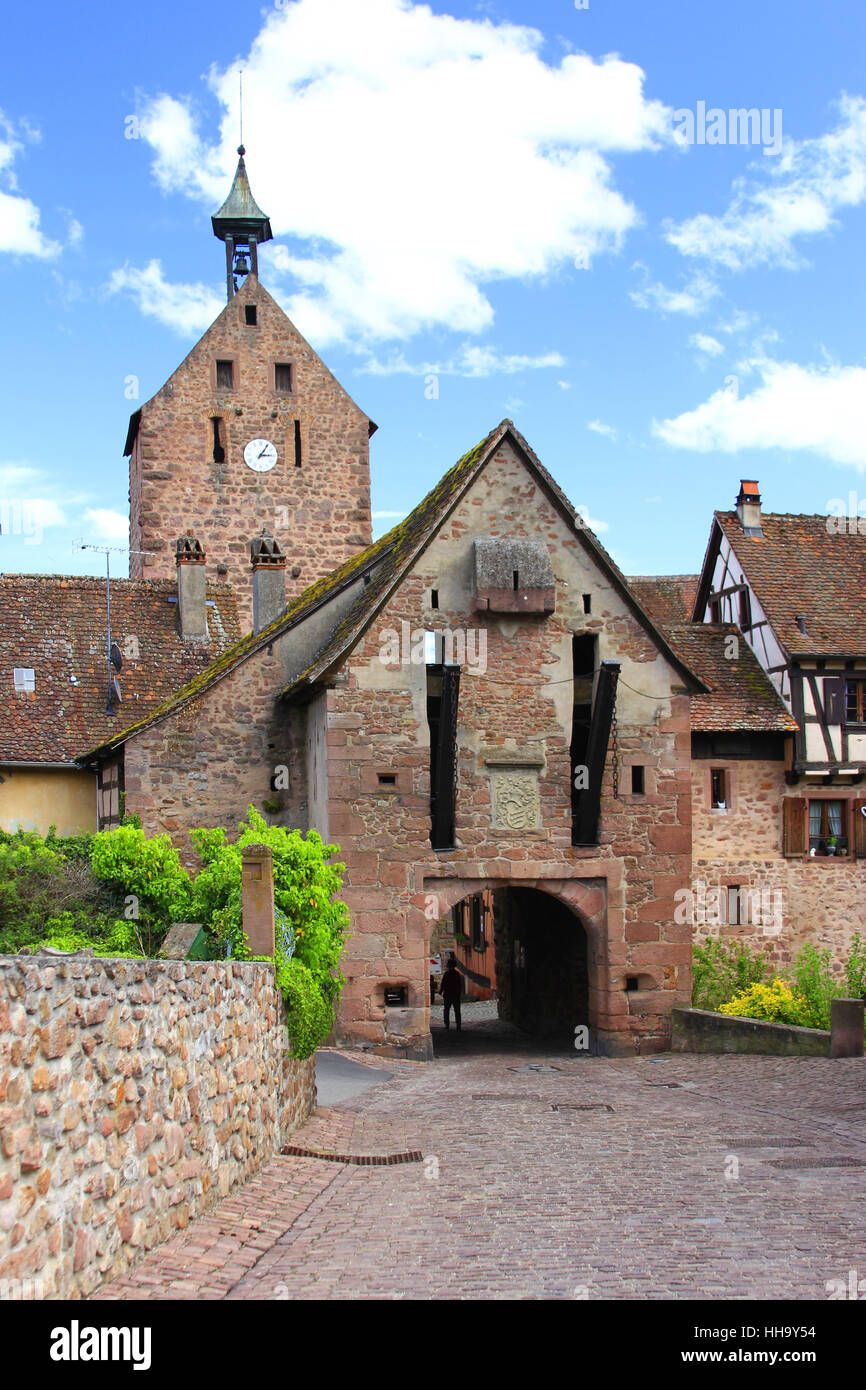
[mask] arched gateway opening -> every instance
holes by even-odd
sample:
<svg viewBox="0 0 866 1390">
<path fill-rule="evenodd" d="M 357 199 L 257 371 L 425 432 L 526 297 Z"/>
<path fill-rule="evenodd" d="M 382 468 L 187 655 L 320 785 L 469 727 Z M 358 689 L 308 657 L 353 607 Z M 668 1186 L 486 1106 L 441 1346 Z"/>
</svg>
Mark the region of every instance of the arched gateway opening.
<svg viewBox="0 0 866 1390">
<path fill-rule="evenodd" d="M 483 1042 L 492 1048 L 539 1040 L 573 1049 L 576 1029 L 583 1025 L 590 1031 L 590 941 L 582 917 L 569 904 L 538 888 L 509 885 L 494 888 L 481 886 L 459 898 L 433 928 L 430 941 L 431 961 L 439 960 L 442 966 L 453 952 L 463 984 L 461 1041 L 468 1048 Z M 431 1012 L 431 1029 L 434 1051 L 452 1053 L 459 1050 L 452 1010 L 450 1033 L 445 1033 L 443 1000 L 437 990 Z"/>
</svg>

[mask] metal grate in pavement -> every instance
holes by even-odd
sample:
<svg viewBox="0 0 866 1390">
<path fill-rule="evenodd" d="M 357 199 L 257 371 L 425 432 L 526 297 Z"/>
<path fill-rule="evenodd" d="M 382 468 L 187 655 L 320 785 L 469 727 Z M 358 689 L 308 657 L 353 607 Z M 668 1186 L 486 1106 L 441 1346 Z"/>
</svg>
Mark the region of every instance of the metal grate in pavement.
<svg viewBox="0 0 866 1390">
<path fill-rule="evenodd" d="M 318 1150 L 297 1145 L 288 1145 L 280 1149 L 281 1155 L 317 1158 L 324 1161 L 367 1166 L 388 1166 L 423 1161 L 423 1154 L 419 1151 L 405 1151 L 384 1155 L 356 1155 Z"/>
</svg>

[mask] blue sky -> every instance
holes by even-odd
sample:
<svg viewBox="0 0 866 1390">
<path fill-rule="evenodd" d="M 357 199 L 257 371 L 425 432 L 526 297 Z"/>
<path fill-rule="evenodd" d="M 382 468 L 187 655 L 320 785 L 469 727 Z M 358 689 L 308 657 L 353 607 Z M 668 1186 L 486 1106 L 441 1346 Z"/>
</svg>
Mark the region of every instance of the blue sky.
<svg viewBox="0 0 866 1390">
<path fill-rule="evenodd" d="M 102 573 L 103 557 L 72 550 L 75 538 L 124 546 L 128 477 L 122 450 L 129 412 L 156 391 L 221 307 L 224 255 L 209 226 L 237 163 L 237 69 L 245 69 L 244 137 L 252 187 L 276 234 L 262 254 L 261 277 L 379 429 L 370 446 L 377 534 L 412 507 L 457 457 L 509 415 L 627 573 L 693 572 L 700 566 L 713 508 L 731 507 L 740 477 L 759 478 L 766 510 L 823 513 L 832 498 L 866 497 L 866 369 L 863 346 L 866 179 L 866 10 L 860 1 L 732 0 L 728 3 L 542 0 L 420 6 L 405 0 L 278 0 L 269 6 L 224 0 L 186 7 L 155 0 L 147 6 L 15 6 L 4 18 L 5 61 L 0 96 L 0 261 L 5 271 L 0 398 L 0 570 Z M 741 108 L 767 113 L 742 144 L 730 113 Z M 116 554 L 111 571 L 126 573 L 126 555 Z"/>
</svg>

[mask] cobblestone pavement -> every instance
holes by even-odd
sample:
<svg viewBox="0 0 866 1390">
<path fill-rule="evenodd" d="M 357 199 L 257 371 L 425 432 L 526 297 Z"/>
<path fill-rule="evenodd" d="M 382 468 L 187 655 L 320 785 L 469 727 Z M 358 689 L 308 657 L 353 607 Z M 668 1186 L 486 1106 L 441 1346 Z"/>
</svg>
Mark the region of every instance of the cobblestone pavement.
<svg viewBox="0 0 866 1390">
<path fill-rule="evenodd" d="M 241 1190 L 147 1257 L 126 1277 L 104 1287 L 96 1297 L 230 1298 L 715 1298 L 825 1300 L 827 1281 L 866 1271 L 866 1061 L 668 1055 L 658 1059 L 608 1060 L 534 1048 L 482 1028 L 449 1039 L 433 1064 L 401 1064 L 398 1076 L 338 1107 L 318 1113 L 292 1140 L 304 1148 L 359 1156 L 421 1150 L 424 1160 L 379 1167 L 287 1156 L 276 1159 Z"/>
</svg>

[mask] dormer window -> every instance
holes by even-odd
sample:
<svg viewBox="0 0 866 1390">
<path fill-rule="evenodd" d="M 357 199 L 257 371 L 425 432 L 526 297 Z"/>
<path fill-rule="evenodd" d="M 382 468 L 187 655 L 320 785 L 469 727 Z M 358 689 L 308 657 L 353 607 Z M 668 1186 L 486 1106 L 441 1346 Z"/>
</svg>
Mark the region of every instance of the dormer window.
<svg viewBox="0 0 866 1390">
<path fill-rule="evenodd" d="M 739 593 L 739 626 L 743 632 L 750 630 L 752 625 L 751 618 L 751 613 L 750 596 L 748 588 L 743 587 Z"/>
<path fill-rule="evenodd" d="M 32 668 L 13 668 L 13 678 L 14 688 L 16 693 L 27 693 L 35 691 L 35 670 Z"/>
</svg>

